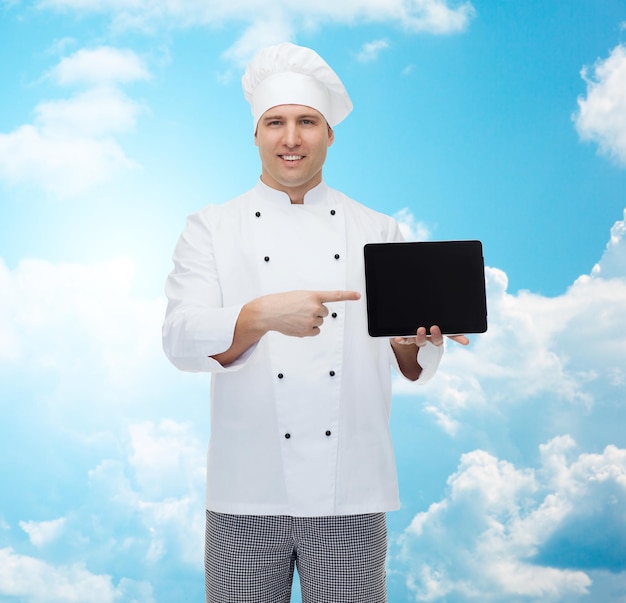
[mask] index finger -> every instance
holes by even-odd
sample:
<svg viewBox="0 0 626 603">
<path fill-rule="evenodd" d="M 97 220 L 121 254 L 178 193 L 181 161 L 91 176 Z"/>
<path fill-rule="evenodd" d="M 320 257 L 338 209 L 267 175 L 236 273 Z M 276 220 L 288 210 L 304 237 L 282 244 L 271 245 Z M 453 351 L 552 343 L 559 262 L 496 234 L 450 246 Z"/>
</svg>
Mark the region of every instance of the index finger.
<svg viewBox="0 0 626 603">
<path fill-rule="evenodd" d="M 452 335 L 446 336 L 450 339 L 462 345 L 468 345 L 470 341 L 469 340 L 465 335 L 461 334 L 459 335 Z"/>
<path fill-rule="evenodd" d="M 318 298 L 321 303 L 330 302 L 351 301 L 355 301 L 360 299 L 361 295 L 359 292 L 353 291 L 338 290 L 336 291 L 322 291 L 318 292 Z"/>
</svg>

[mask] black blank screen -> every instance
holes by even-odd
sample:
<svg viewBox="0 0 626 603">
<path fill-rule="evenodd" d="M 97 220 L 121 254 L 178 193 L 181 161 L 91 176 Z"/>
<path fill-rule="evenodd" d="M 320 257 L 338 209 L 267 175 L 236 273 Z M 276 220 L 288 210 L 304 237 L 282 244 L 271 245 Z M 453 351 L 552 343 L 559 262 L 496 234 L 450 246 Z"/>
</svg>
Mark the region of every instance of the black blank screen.
<svg viewBox="0 0 626 603">
<path fill-rule="evenodd" d="M 487 331 L 487 315 L 482 245 L 480 241 L 431 241 L 423 242 L 366 244 L 364 249 L 368 322 L 368 331 L 371 336 L 414 335 L 418 327 L 438 325 L 444 334 L 481 333 Z"/>
</svg>

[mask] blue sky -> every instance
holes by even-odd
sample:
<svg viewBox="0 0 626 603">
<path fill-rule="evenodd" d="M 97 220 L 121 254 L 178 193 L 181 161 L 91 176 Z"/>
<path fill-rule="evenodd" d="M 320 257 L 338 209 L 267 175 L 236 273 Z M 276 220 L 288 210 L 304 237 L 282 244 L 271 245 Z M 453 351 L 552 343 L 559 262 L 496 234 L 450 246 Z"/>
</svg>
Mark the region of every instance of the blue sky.
<svg viewBox="0 0 626 603">
<path fill-rule="evenodd" d="M 389 515 L 389 602 L 623 603 L 626 598 L 626 279 L 626 6 L 621 0 L 539 1 L 368 0 L 313 3 L 176 0 L 0 0 L 0 443 L 0 602 L 163 603 L 203 600 L 202 557 L 205 446 L 208 435 L 208 376 L 179 373 L 165 361 L 160 346 L 164 280 L 186 215 L 209 203 L 220 203 L 252 186 L 260 171 L 249 111 L 239 88 L 243 66 L 258 46 L 288 40 L 316 48 L 341 75 L 356 108 L 337 129 L 324 174 L 328 183 L 369 206 L 398 216 L 410 239 L 482 239 L 485 250 L 490 328 L 466 349 L 449 345 L 437 378 L 421 389 L 396 380 L 392 421 L 401 483 L 402 510 Z"/>
</svg>

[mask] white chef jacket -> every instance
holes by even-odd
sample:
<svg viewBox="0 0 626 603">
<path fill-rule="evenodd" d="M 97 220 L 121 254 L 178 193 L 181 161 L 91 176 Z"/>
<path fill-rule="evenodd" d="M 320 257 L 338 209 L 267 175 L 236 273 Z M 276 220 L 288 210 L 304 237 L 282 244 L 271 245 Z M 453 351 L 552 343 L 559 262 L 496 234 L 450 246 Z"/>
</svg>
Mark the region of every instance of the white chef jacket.
<svg viewBox="0 0 626 603">
<path fill-rule="evenodd" d="M 184 371 L 211 371 L 211 425 L 207 469 L 207 508 L 220 513 L 307 516 L 345 515 L 388 511 L 399 507 L 396 470 L 389 428 L 392 365 L 398 366 L 388 338 L 371 338 L 367 331 L 363 254 L 365 243 L 397 241 L 402 238 L 396 221 L 361 205 L 323 183 L 308 192 L 303 204 L 291 204 L 288 196 L 259 182 L 254 189 L 222 205 L 210 205 L 190 217 L 173 254 L 174 267 L 165 284 L 169 302 L 163 329 L 164 350 L 172 363 Z M 242 304 L 265 294 L 296 290 L 354 290 L 363 293 L 360 301 L 327 303 L 330 312 L 317 337 L 296 338 L 271 331 L 232 364 L 225 367 L 210 357 L 230 348 L 236 323 Z M 430 353 L 434 358 L 420 380 L 426 380 L 437 366 L 443 346 Z"/>
</svg>

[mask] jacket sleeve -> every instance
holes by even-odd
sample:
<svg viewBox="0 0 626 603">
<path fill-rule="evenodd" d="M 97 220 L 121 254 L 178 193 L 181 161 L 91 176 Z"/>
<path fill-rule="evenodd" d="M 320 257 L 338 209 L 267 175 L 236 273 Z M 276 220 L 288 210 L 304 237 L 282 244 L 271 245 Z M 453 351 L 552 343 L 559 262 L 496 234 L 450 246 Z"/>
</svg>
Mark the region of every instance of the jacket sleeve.
<svg viewBox="0 0 626 603">
<path fill-rule="evenodd" d="M 180 237 L 173 255 L 174 268 L 167 278 L 165 290 L 168 301 L 162 332 L 164 353 L 178 369 L 193 372 L 221 372 L 237 370 L 243 366 L 257 345 L 251 348 L 232 364 L 225 367 L 211 357 L 228 349 L 232 342 L 236 323 L 243 304 L 223 308 L 222 293 L 215 259 L 212 233 L 205 213 L 197 213 L 188 218 L 186 228 Z"/>
</svg>

